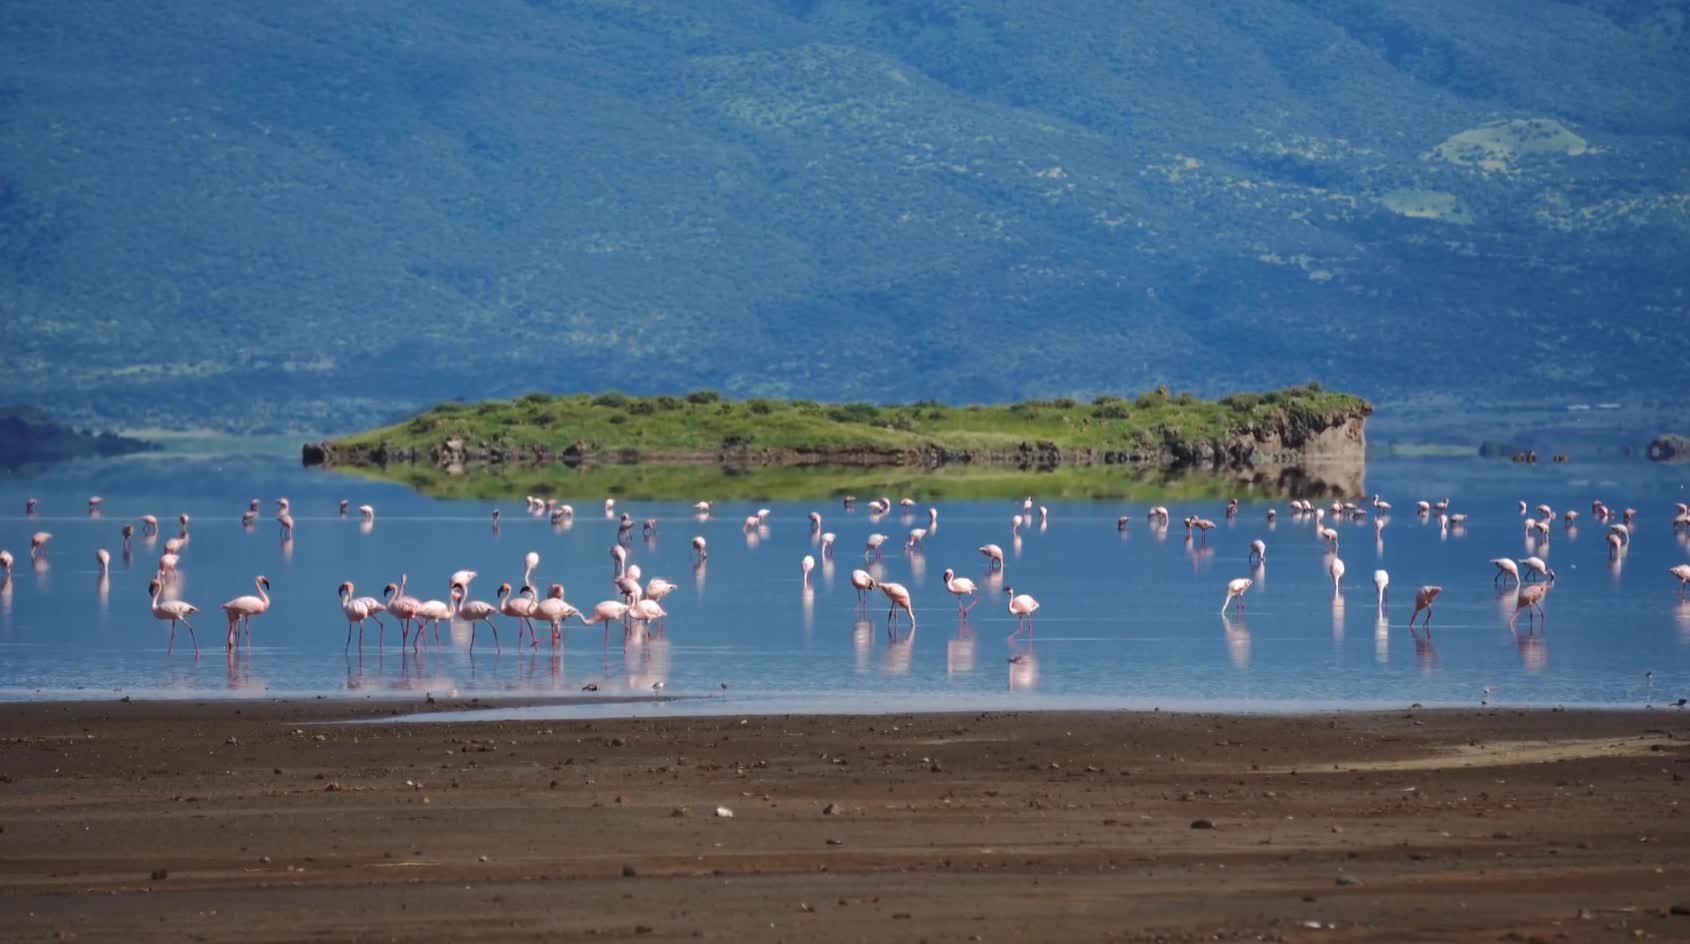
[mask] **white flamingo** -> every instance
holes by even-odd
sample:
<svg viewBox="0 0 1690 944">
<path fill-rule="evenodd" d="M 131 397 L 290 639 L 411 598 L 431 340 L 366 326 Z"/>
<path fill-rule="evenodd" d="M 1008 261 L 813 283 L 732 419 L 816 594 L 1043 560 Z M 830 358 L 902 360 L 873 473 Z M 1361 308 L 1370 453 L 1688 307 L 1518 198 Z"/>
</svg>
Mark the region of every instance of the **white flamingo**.
<svg viewBox="0 0 1690 944">
<path fill-rule="evenodd" d="M 1225 615 L 1231 602 L 1236 598 L 1240 605 L 1241 614 L 1245 607 L 1244 598 L 1253 585 L 1253 580 L 1249 578 L 1236 578 L 1227 582 L 1226 595 L 1220 614 Z"/>
<path fill-rule="evenodd" d="M 1029 594 L 1016 594 L 1014 587 L 1006 587 L 1005 592 L 1008 599 L 1007 608 L 1008 613 L 1019 618 L 1016 633 L 1032 629 L 1032 614 L 1038 610 L 1040 606 L 1039 601 Z"/>
<path fill-rule="evenodd" d="M 979 602 L 977 586 L 971 579 L 963 577 L 957 577 L 954 570 L 948 568 L 944 571 L 943 578 L 945 588 L 956 597 L 960 614 L 965 616 Z M 963 597 L 968 597 L 970 601 L 965 607 L 963 602 Z"/>
<path fill-rule="evenodd" d="M 266 577 L 260 575 L 255 578 L 255 585 L 258 591 L 257 595 L 243 595 L 230 600 L 220 606 L 225 613 L 228 620 L 228 647 L 233 649 L 237 636 L 237 627 L 244 629 L 249 641 L 251 632 L 250 623 L 251 617 L 266 612 L 271 603 L 268 591 L 271 585 Z"/>
<path fill-rule="evenodd" d="M 199 609 L 191 604 L 181 600 L 161 600 L 162 584 L 155 578 L 149 584 L 149 593 L 151 597 L 151 611 L 153 616 L 160 621 L 167 620 L 171 621 L 171 633 L 167 653 L 173 651 L 175 629 L 178 622 L 187 627 L 194 645 L 196 657 L 200 654 L 194 629 L 187 618 L 191 614 L 198 613 Z"/>
</svg>

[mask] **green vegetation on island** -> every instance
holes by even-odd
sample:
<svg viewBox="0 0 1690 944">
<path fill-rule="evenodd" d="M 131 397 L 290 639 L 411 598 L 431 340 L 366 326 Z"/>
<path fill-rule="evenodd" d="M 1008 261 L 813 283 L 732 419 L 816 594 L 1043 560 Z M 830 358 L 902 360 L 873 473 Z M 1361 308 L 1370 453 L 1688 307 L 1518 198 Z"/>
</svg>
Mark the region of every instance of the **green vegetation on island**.
<svg viewBox="0 0 1690 944">
<path fill-rule="evenodd" d="M 1349 425 L 1359 426 L 1372 409 L 1365 399 L 1311 385 L 1266 393 L 1239 393 L 1210 402 L 1162 388 L 1133 397 L 1100 396 L 1085 402 L 1067 398 L 959 406 L 930 401 L 892 405 L 764 399 L 729 400 L 708 389 L 681 396 L 633 397 L 616 392 L 554 396 L 534 392 L 510 401 L 446 402 L 400 423 L 327 443 L 305 446 L 307 464 L 360 465 L 582 462 L 605 461 L 704 461 L 752 458 L 768 464 L 900 465 L 969 463 L 1033 465 L 1142 463 L 1171 466 L 1252 464 L 1249 454 L 1213 462 L 1232 443 L 1248 441 L 1276 451 L 1295 450 L 1324 431 Z M 1050 458 L 1023 461 L 1030 451 Z"/>
</svg>

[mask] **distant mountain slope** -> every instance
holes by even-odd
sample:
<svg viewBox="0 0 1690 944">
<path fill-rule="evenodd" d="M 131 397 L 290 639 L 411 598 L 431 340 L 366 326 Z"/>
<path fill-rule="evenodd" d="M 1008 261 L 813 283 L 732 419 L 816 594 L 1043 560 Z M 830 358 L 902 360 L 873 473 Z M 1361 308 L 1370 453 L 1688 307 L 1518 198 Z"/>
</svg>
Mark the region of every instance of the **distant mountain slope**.
<svg viewBox="0 0 1690 944">
<path fill-rule="evenodd" d="M 1320 380 L 1374 398 L 1382 425 L 1413 407 L 1603 399 L 1668 402 L 1680 397 L 1690 275 L 1690 1 L 1470 2 L 1463 0 L 1271 0 L 1246 6 L 1185 0 L 1020 2 L 559 0 L 301 5 L 182 0 L 146 10 L 119 3 L 10 4 L 0 17 L 0 397 L 130 424 L 353 430 L 440 399 L 612 388 L 843 399 L 989 400 L 1142 391 L 1161 383 L 1207 395 Z"/>
</svg>

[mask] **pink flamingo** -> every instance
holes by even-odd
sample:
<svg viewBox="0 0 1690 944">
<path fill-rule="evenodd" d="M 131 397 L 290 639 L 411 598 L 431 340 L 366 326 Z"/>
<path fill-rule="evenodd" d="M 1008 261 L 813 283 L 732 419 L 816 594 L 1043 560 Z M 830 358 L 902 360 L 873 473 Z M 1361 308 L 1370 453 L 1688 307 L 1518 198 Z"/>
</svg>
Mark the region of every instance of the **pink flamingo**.
<svg viewBox="0 0 1690 944">
<path fill-rule="evenodd" d="M 38 500 L 33 497 L 26 498 L 25 512 L 27 516 L 36 516 L 38 508 Z"/>
<path fill-rule="evenodd" d="M 810 584 L 810 576 L 815 566 L 815 558 L 811 555 L 805 555 L 801 561 L 802 583 L 803 587 L 808 588 Z"/>
<path fill-rule="evenodd" d="M 405 593 L 408 576 L 402 573 L 401 579 L 397 585 L 389 583 L 384 589 L 385 609 L 399 621 L 402 632 L 402 645 L 410 640 L 410 632 L 412 628 L 412 622 L 416 621 L 421 603 L 418 599 Z M 416 628 L 420 633 L 421 627 L 418 621 Z"/>
<path fill-rule="evenodd" d="M 124 524 L 121 529 L 121 534 L 123 541 L 123 551 L 126 557 L 132 553 L 131 543 L 134 532 L 133 524 Z"/>
<path fill-rule="evenodd" d="M 155 579 L 150 581 L 148 591 L 151 597 L 151 611 L 153 616 L 160 621 L 171 620 L 171 633 L 167 653 L 173 652 L 174 635 L 177 622 L 187 627 L 194 644 L 196 656 L 200 653 L 194 629 L 187 618 L 190 614 L 198 613 L 200 609 L 182 600 L 161 600 L 162 584 Z"/>
<path fill-rule="evenodd" d="M 109 575 L 110 552 L 103 548 L 98 548 L 95 553 L 95 558 L 99 568 L 99 572 L 102 577 Z"/>
<path fill-rule="evenodd" d="M 362 520 L 367 523 L 373 523 L 375 516 L 375 511 L 372 505 L 365 504 L 358 507 L 359 512 Z"/>
<path fill-rule="evenodd" d="M 1346 569 L 1343 559 L 1335 557 L 1329 566 L 1329 573 L 1333 580 L 1335 596 L 1341 592 L 1341 581 Z"/>
<path fill-rule="evenodd" d="M 1374 582 L 1376 587 L 1378 608 L 1383 614 L 1390 579 L 1388 571 L 1384 569 L 1376 569 L 1374 576 Z"/>
<path fill-rule="evenodd" d="M 97 516 L 100 512 L 101 507 L 104 499 L 100 496 L 92 496 L 87 499 L 87 505 L 89 516 Z"/>
<path fill-rule="evenodd" d="M 858 569 L 852 571 L 850 578 L 851 584 L 858 594 L 858 601 L 860 606 L 866 605 L 868 592 L 873 590 L 877 585 L 875 580 L 866 571 Z"/>
<path fill-rule="evenodd" d="M 943 576 L 945 588 L 957 598 L 959 614 L 965 616 L 979 601 L 976 584 L 970 579 L 957 577 L 953 569 L 945 569 Z M 962 605 L 964 596 L 971 598 L 967 606 Z"/>
<path fill-rule="evenodd" d="M 1248 558 L 1248 562 L 1252 564 L 1261 563 L 1265 563 L 1265 557 L 1266 545 L 1264 540 L 1256 539 L 1250 543 L 1250 552 Z"/>
<path fill-rule="evenodd" d="M 350 505 L 349 499 L 341 499 L 338 504 L 338 515 L 343 518 L 347 516 Z"/>
<path fill-rule="evenodd" d="M 12 553 L 8 550 L 0 550 L 0 579 L 9 580 L 15 561 Z"/>
<path fill-rule="evenodd" d="M 1432 607 L 1435 600 L 1441 592 L 1441 586 L 1428 585 L 1420 587 L 1416 592 L 1415 605 L 1409 626 L 1413 628 L 1415 620 L 1423 610 L 1426 614 L 1424 627 L 1429 630 L 1433 611 Z"/>
<path fill-rule="evenodd" d="M 420 603 L 416 610 L 417 632 L 412 636 L 413 648 L 417 647 L 424 638 L 424 624 L 432 624 L 434 639 L 436 643 L 440 642 L 439 627 L 441 621 L 450 619 L 452 612 L 451 606 L 447 602 L 438 600 L 427 600 Z"/>
<path fill-rule="evenodd" d="M 470 585 L 478 575 L 478 572 L 472 570 L 462 569 L 454 572 L 451 576 L 449 582 L 449 586 L 458 586 L 462 587 L 467 591 Z"/>
<path fill-rule="evenodd" d="M 614 570 L 613 577 L 620 577 L 625 573 L 627 556 L 627 550 L 618 543 L 610 548 L 609 555 L 613 564 Z"/>
<path fill-rule="evenodd" d="M 1230 581 L 1227 586 L 1226 595 L 1221 612 L 1224 617 L 1230 604 L 1235 598 L 1239 600 L 1241 614 L 1245 607 L 1244 597 L 1253 585 L 1253 580 L 1249 578 L 1237 578 Z"/>
<path fill-rule="evenodd" d="M 348 623 L 348 633 L 345 648 L 349 648 L 354 624 L 358 627 L 359 645 L 363 646 L 363 631 L 365 622 L 371 615 L 370 609 L 363 599 L 354 597 L 355 587 L 351 581 L 344 581 L 338 587 L 341 609 Z"/>
<path fill-rule="evenodd" d="M 634 621 L 650 623 L 661 621 L 668 615 L 658 602 L 648 599 L 641 599 L 632 604 L 628 611 L 629 618 Z"/>
<path fill-rule="evenodd" d="M 581 617 L 581 612 L 564 600 L 564 587 L 555 583 L 550 586 L 547 598 L 536 603 L 533 608 L 533 618 L 549 623 L 554 646 L 561 639 L 562 627 L 570 616 Z M 537 647 L 537 637 L 531 633 L 532 644 Z"/>
<path fill-rule="evenodd" d="M 879 533 L 872 533 L 866 538 L 864 560 L 879 560 L 882 556 L 881 547 L 887 539 L 886 535 Z"/>
<path fill-rule="evenodd" d="M 285 540 L 291 538 L 294 526 L 294 520 L 291 514 L 289 499 L 279 497 L 276 501 L 278 508 L 276 519 L 280 526 L 282 538 Z"/>
<path fill-rule="evenodd" d="M 143 525 L 143 534 L 157 534 L 159 529 L 159 524 L 156 516 L 150 514 L 146 514 L 139 517 L 139 522 Z"/>
<path fill-rule="evenodd" d="M 271 586 L 266 577 L 260 575 L 255 578 L 258 595 L 243 595 L 230 600 L 220 607 L 226 614 L 228 621 L 228 647 L 233 649 L 237 635 L 237 626 L 244 628 L 250 644 L 250 620 L 252 616 L 264 613 L 269 607 L 271 602 L 267 592 Z"/>
<path fill-rule="evenodd" d="M 888 611 L 889 626 L 899 609 L 903 610 L 909 616 L 911 628 L 915 627 L 916 621 L 913 611 L 910 594 L 907 588 L 901 584 L 892 582 L 877 582 L 877 586 L 888 599 L 891 604 Z"/>
<path fill-rule="evenodd" d="M 998 545 L 990 543 L 979 547 L 978 551 L 988 559 L 988 572 L 995 571 L 1002 571 L 1004 566 L 1004 554 L 1002 548 Z"/>
<path fill-rule="evenodd" d="M 1014 587 L 1005 587 L 1005 593 L 1008 598 L 1007 611 L 1010 615 L 1018 616 L 1018 626 L 1013 636 L 1025 630 L 1030 632 L 1032 628 L 1032 614 L 1038 610 L 1040 606 L 1039 602 L 1033 596 L 1026 594 L 1016 594 Z"/>
<path fill-rule="evenodd" d="M 1680 564 L 1670 568 L 1669 573 L 1681 581 L 1678 595 L 1680 600 L 1686 599 L 1686 588 L 1690 586 L 1690 564 Z"/>
<path fill-rule="evenodd" d="M 536 602 L 530 595 L 534 592 L 532 587 L 524 583 L 521 595 L 513 595 L 511 583 L 501 583 L 497 590 L 497 595 L 499 612 L 516 620 L 519 626 L 519 634 L 517 642 L 519 647 L 525 633 L 533 634 L 532 618 L 534 614 Z"/>
<path fill-rule="evenodd" d="M 456 608 L 455 616 L 459 619 L 469 623 L 471 630 L 471 641 L 469 649 L 473 651 L 475 639 L 475 623 L 484 622 L 489 626 L 495 640 L 496 652 L 503 652 L 498 635 L 496 625 L 490 617 L 499 611 L 495 606 L 484 601 L 466 600 L 467 588 L 460 585 L 452 588 L 451 596 Z"/>
<path fill-rule="evenodd" d="M 1553 586 L 1552 582 L 1528 585 L 1520 589 L 1517 594 L 1515 610 L 1509 621 L 1511 630 L 1516 623 L 1519 612 L 1528 611 L 1529 627 L 1535 618 L 1531 611 L 1535 610 L 1535 614 L 1546 617 L 1542 607 L 1542 600 Z"/>
<path fill-rule="evenodd" d="M 702 536 L 695 536 L 691 542 L 691 553 L 695 555 L 698 562 L 702 563 L 708 556 L 706 539 Z"/>
<path fill-rule="evenodd" d="M 1518 565 L 1510 558 L 1499 558 L 1489 561 L 1497 568 L 1497 572 L 1493 579 L 1494 585 L 1506 577 L 1511 578 L 1517 586 L 1520 582 L 1520 575 Z M 1506 582 L 1501 585 L 1507 587 Z"/>
<path fill-rule="evenodd" d="M 46 555 L 46 546 L 53 536 L 51 532 L 40 531 L 33 534 L 31 538 L 31 545 L 30 556 L 32 560 L 44 559 Z"/>
<path fill-rule="evenodd" d="M 659 601 L 675 591 L 677 586 L 662 578 L 653 577 L 648 583 L 644 592 L 644 598 Z"/>
</svg>

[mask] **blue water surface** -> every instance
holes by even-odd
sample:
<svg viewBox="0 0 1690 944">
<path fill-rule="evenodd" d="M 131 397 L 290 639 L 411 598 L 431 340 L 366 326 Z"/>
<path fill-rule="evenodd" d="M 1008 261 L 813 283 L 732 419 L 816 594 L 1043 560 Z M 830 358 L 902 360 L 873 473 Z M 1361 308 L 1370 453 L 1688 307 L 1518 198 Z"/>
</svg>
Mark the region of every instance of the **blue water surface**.
<svg viewBox="0 0 1690 944">
<path fill-rule="evenodd" d="M 577 511 L 565 529 L 524 513 L 522 501 L 443 501 L 390 485 L 270 460 L 144 458 L 62 466 L 41 477 L 0 481 L 0 542 L 19 562 L 0 592 L 0 699 L 187 696 L 553 694 L 708 696 L 635 711 L 847 710 L 898 711 L 940 708 L 1152 707 L 1239 710 L 1472 704 L 1638 706 L 1690 696 L 1690 612 L 1667 568 L 1690 560 L 1690 536 L 1672 532 L 1673 502 L 1686 500 L 1689 471 L 1645 462 L 1531 467 L 1475 460 L 1391 460 L 1370 465 L 1366 485 L 1395 505 L 1382 531 L 1364 495 L 1367 520 L 1337 524 L 1347 577 L 1336 595 L 1313 520 L 1290 515 L 1286 500 L 1245 502 L 1231 520 L 1220 501 L 1168 501 L 1174 521 L 1165 532 L 1149 526 L 1146 503 L 1054 500 L 1034 494 L 1049 518 L 1010 534 L 1021 501 L 938 503 L 939 526 L 917 553 L 899 549 L 909 529 L 926 525 L 928 504 L 873 520 L 862 501 L 849 513 L 831 496 L 800 503 L 722 503 L 704 520 L 685 502 L 620 501 L 616 511 L 659 520 L 655 537 L 634 530 L 628 560 L 677 584 L 665 625 L 651 630 L 569 626 L 561 647 L 517 648 L 515 626 L 501 618 L 501 652 L 483 629 L 472 654 L 464 625 L 415 652 L 402 646 L 392 622 L 381 646 L 374 625 L 348 648 L 335 588 L 346 579 L 371 596 L 406 573 L 415 596 L 445 600 L 451 571 L 478 570 L 471 596 L 491 601 L 501 580 L 520 584 L 526 551 L 540 553 L 536 584 L 562 583 L 578 608 L 614 597 L 610 551 L 618 532 L 599 495 L 562 495 Z M 192 517 L 179 594 L 198 606 L 198 658 L 184 631 L 167 654 L 168 625 L 151 618 L 146 585 L 180 512 Z M 1559 576 L 1545 603 L 1547 625 L 1510 627 L 1514 593 L 1495 589 L 1489 557 L 1544 556 Z M 891 536 L 873 573 L 911 588 L 918 624 L 889 627 L 882 596 L 861 607 L 848 581 L 874 531 Z M 256 574 L 270 578 L 275 605 L 254 621 L 253 643 L 228 651 L 218 603 L 251 591 Z M 1614 559 L 1589 507 L 1593 498 L 1640 515 L 1629 550 Z M 1557 517 L 1547 546 L 1526 541 L 1518 501 L 1551 504 Z M 981 584 L 980 604 L 963 620 L 940 577 L 948 566 Z M 814 509 L 839 540 L 804 589 L 799 560 L 820 553 L 806 516 Z M 1469 521 L 1453 531 L 1414 514 L 1414 500 L 1447 498 Z M 1416 586 L 1442 585 L 1429 634 L 1408 629 Z M 121 524 L 147 512 L 160 517 L 162 534 L 122 552 Z M 1042 603 L 1028 633 L 1006 611 L 1006 583 Z M 1219 615 L 1227 581 L 1254 577 L 1244 611 Z M 298 523 L 291 543 L 280 540 L 272 499 L 289 497 Z M 373 527 L 336 514 L 340 498 L 376 507 Z M 1004 547 L 1005 573 L 989 576 L 978 547 L 991 541 Z M 1185 537 L 1186 513 L 1217 522 L 1207 539 Z M 264 516 L 249 530 L 238 519 L 251 497 L 264 499 Z M 29 535 L 51 531 L 45 561 L 29 561 Z M 688 547 L 694 534 L 708 538 L 710 559 L 695 567 Z M 1391 598 L 1379 608 L 1372 574 L 1389 570 Z M 1246 562 L 1250 540 L 1268 543 L 1265 567 Z M 747 531 L 743 520 L 762 506 L 771 510 L 764 526 Z M 109 579 L 98 576 L 94 550 L 113 553 Z M 1559 519 L 1567 508 L 1583 513 L 1573 530 Z M 85 508 L 91 494 L 105 498 L 99 518 Z M 26 496 L 40 499 L 39 516 L 24 516 Z"/>
</svg>

